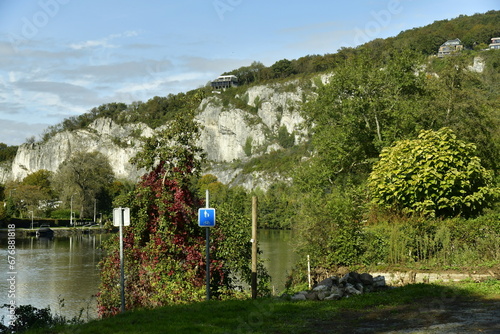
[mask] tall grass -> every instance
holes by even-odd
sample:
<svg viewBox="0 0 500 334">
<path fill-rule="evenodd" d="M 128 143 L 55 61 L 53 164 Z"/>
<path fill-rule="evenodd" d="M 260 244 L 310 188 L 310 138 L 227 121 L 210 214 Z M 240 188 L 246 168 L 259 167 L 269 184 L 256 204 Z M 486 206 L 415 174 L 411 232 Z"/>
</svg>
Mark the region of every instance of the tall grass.
<svg viewBox="0 0 500 334">
<path fill-rule="evenodd" d="M 459 218 L 440 220 L 425 220 L 420 218 L 394 219 L 387 219 L 365 228 L 365 252 L 362 261 L 367 265 L 379 264 L 417 266 L 426 266 L 446 268 L 474 267 L 481 266 L 489 267 L 500 263 L 500 219 L 499 214 L 489 214 L 476 219 L 463 219 Z"/>
</svg>

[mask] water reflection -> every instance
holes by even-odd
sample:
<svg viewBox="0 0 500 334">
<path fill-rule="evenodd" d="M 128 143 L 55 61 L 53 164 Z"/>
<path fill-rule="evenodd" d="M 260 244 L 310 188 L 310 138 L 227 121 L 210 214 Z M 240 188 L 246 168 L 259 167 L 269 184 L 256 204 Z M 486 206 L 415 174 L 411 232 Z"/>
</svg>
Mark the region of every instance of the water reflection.
<svg viewBox="0 0 500 334">
<path fill-rule="evenodd" d="M 262 251 L 261 258 L 264 262 L 265 267 L 267 268 L 272 279 L 271 284 L 277 294 L 284 291 L 287 276 L 291 271 L 297 260 L 297 255 L 294 250 L 293 243 L 294 232 L 289 230 L 259 230 L 258 235 L 258 241 L 259 247 Z"/>
<path fill-rule="evenodd" d="M 30 304 L 38 308 L 50 307 L 52 311 L 70 318 L 78 315 L 81 309 L 84 309 L 83 320 L 97 317 L 95 296 L 99 283 L 98 264 L 104 253 L 100 248 L 103 241 L 110 236 L 102 235 L 81 235 L 68 237 L 58 237 L 53 239 L 41 238 L 16 238 L 16 305 L 25 305 Z M 8 272 L 7 261 L 7 239 L 0 239 L 0 270 L 3 274 Z M 0 291 L 7 291 L 8 287 L 5 278 L 0 283 Z M 8 303 L 7 294 L 3 293 L 0 297 L 0 304 Z M 6 309 L 1 309 L 0 317 L 6 314 Z M 64 307 L 60 302 L 64 299 Z"/>
</svg>

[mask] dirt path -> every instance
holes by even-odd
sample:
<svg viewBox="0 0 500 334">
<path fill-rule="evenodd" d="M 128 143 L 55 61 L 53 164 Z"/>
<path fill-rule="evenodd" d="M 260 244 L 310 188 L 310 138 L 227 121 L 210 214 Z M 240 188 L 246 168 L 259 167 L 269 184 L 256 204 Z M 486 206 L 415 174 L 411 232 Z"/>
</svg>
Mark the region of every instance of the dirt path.
<svg viewBox="0 0 500 334">
<path fill-rule="evenodd" d="M 377 333 L 381 334 L 418 333 L 446 334 L 465 333 L 479 333 L 500 334 L 500 299 L 470 300 L 455 298 L 451 300 L 444 300 L 440 298 L 433 299 L 424 299 L 416 301 L 410 305 L 383 308 L 359 312 L 344 312 L 330 321 L 316 322 L 312 327 L 314 333 Z"/>
</svg>

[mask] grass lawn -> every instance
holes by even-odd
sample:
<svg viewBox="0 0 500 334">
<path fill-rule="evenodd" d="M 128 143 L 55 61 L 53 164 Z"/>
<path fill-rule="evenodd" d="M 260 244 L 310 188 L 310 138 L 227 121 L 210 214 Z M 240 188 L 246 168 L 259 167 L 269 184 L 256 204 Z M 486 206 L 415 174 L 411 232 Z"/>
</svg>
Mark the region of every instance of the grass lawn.
<svg viewBox="0 0 500 334">
<path fill-rule="evenodd" d="M 466 314 L 468 310 L 482 310 L 495 312 L 497 324 L 500 324 L 500 280 L 490 280 L 482 283 L 466 282 L 439 284 L 416 284 L 363 295 L 337 301 L 292 301 L 275 298 L 202 302 L 183 305 L 175 305 L 149 310 L 141 310 L 129 311 L 111 318 L 93 321 L 79 325 L 66 326 L 58 328 L 33 330 L 28 333 L 97 333 L 101 334 L 134 333 L 324 333 L 346 333 L 387 331 L 429 326 L 436 324 L 453 322 L 458 315 Z"/>
</svg>

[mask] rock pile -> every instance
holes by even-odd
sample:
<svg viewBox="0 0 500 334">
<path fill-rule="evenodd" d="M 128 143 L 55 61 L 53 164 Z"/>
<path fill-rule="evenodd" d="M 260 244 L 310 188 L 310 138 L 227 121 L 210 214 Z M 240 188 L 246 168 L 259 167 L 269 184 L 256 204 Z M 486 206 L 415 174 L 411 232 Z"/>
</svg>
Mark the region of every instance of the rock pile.
<svg viewBox="0 0 500 334">
<path fill-rule="evenodd" d="M 387 288 L 384 276 L 378 276 L 374 277 L 367 273 L 359 274 L 355 272 L 350 272 L 341 277 L 334 276 L 327 278 L 320 282 L 310 291 L 302 291 L 290 297 L 293 300 L 336 300 L 354 295 L 359 295 L 365 293 L 376 291 Z"/>
</svg>

